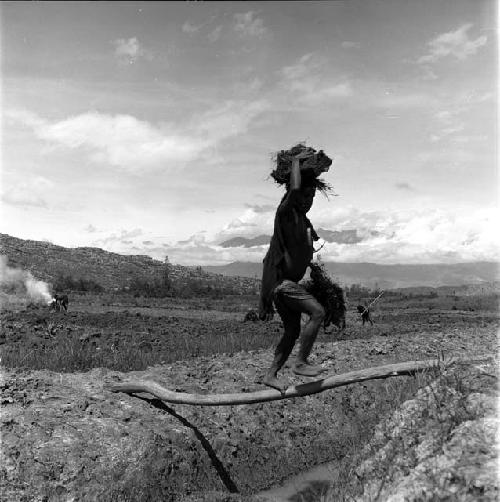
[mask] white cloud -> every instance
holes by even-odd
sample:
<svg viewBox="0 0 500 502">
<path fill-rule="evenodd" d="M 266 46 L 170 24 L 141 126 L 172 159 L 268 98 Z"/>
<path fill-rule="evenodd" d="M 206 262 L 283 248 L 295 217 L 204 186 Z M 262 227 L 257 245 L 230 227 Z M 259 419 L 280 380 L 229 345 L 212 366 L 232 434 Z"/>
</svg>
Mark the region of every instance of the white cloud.
<svg viewBox="0 0 500 502">
<path fill-rule="evenodd" d="M 488 122 L 481 123 L 481 119 L 477 119 L 478 114 L 482 117 L 487 116 L 487 103 L 492 100 L 492 105 L 496 104 L 494 101 L 494 94 L 489 92 L 479 92 L 474 90 L 465 92 L 451 93 L 440 101 L 433 102 L 436 106 L 433 115 L 434 123 L 428 122 L 432 129 L 430 136 L 431 142 L 438 142 L 444 140 L 448 140 L 458 143 L 465 143 L 470 139 L 471 142 L 475 143 L 487 140 L 487 135 L 481 133 L 485 127 L 488 129 Z M 481 126 L 479 130 L 477 126 Z"/>
<path fill-rule="evenodd" d="M 113 42 L 115 46 L 115 54 L 118 56 L 128 56 L 132 58 L 136 57 L 140 54 L 140 50 L 139 43 L 136 37 L 132 37 L 127 40 L 123 39 L 118 39 Z"/>
<path fill-rule="evenodd" d="M 252 248 L 234 248 L 228 249 L 212 244 L 213 245 L 187 246 L 169 246 L 153 249 L 152 253 L 159 258 L 167 254 L 171 263 L 185 265 L 221 265 L 236 261 L 247 261 L 258 262 L 262 260 L 266 250 L 263 246 Z"/>
<path fill-rule="evenodd" d="M 108 249 L 109 247 L 134 244 L 134 239 L 137 238 L 143 239 L 144 231 L 138 228 L 130 230 L 123 229 L 116 233 L 112 233 L 96 241 L 100 245 Z"/>
<path fill-rule="evenodd" d="M 207 36 L 208 40 L 213 43 L 217 41 L 220 37 L 222 32 L 223 26 L 221 25 L 219 25 L 211 31 Z"/>
<path fill-rule="evenodd" d="M 314 100 L 313 96 L 317 96 L 318 100 L 321 101 L 326 98 L 333 98 L 348 97 L 353 94 L 353 90 L 351 85 L 348 81 L 335 84 L 331 85 L 327 85 L 319 89 L 317 93 L 310 96 L 310 100 L 312 99 Z"/>
<path fill-rule="evenodd" d="M 27 110 L 21 109 L 12 109 L 10 110 L 6 110 L 4 115 L 6 119 L 15 123 L 20 123 L 33 129 L 38 129 L 42 128 L 46 125 L 46 121 L 40 117 L 33 113 Z"/>
<path fill-rule="evenodd" d="M 497 210 L 488 208 L 456 212 L 432 209 L 385 213 L 380 211 L 362 212 L 353 207 L 316 214 L 313 220 L 315 227 L 338 231 L 355 229 L 363 241 L 355 244 L 339 244 L 327 242 L 321 251 L 322 258 L 327 261 L 391 263 L 426 263 L 472 261 L 497 261 L 499 254 L 499 243 L 496 230 L 499 222 Z M 120 235 L 114 235 L 114 239 L 108 238 L 105 248 L 111 251 L 126 253 L 146 253 L 162 260 L 166 254 L 172 263 L 191 265 L 225 264 L 234 261 L 262 261 L 268 246 L 224 248 L 217 244 L 230 237 L 241 236 L 252 237 L 263 234 L 271 235 L 274 212 L 267 216 L 248 208 L 241 217 L 228 224 L 213 240 L 209 240 L 203 232 L 172 245 L 158 242 L 154 237 L 149 237 L 147 247 L 143 243 L 145 235 L 133 236 L 131 232 L 127 241 Z M 95 244 L 103 245 L 103 239 Z"/>
<path fill-rule="evenodd" d="M 396 184 L 395 182 L 395 187 L 399 189 L 399 190 L 408 191 L 413 191 L 415 190 L 409 183 L 405 182 L 397 182 Z"/>
<path fill-rule="evenodd" d="M 359 42 L 347 41 L 343 41 L 341 45 L 342 48 L 349 49 L 356 48 L 356 49 L 361 47 L 361 45 Z"/>
<path fill-rule="evenodd" d="M 436 143 L 448 138 L 451 138 L 465 129 L 466 125 L 464 120 L 460 116 L 463 111 L 463 105 L 459 105 L 452 108 L 438 111 L 433 115 L 436 122 L 436 126 L 434 131 L 430 137 L 431 142 Z"/>
<path fill-rule="evenodd" d="M 246 36 L 255 37 L 260 37 L 264 35 L 267 31 L 263 24 L 263 20 L 261 18 L 255 17 L 255 13 L 253 11 L 249 11 L 245 13 L 236 13 L 234 16 L 235 23 L 234 30 L 242 35 Z"/>
<path fill-rule="evenodd" d="M 327 59 L 315 53 L 307 53 L 301 57 L 293 65 L 285 66 L 281 69 L 281 85 L 300 102 L 312 105 L 322 103 L 326 100 L 338 98 L 344 98 L 353 95 L 353 90 L 350 82 L 345 79 L 337 79 L 333 81 L 324 74 L 329 65 Z"/>
<path fill-rule="evenodd" d="M 177 168 L 179 162 L 193 161 L 204 150 L 215 146 L 219 141 L 245 132 L 254 118 L 267 109 L 267 104 L 264 100 L 246 102 L 227 101 L 194 117 L 188 125 L 175 127 L 165 124 L 160 127 L 128 115 L 109 115 L 97 112 L 89 112 L 58 121 L 51 122 L 27 111 L 13 111 L 7 112 L 8 119 L 22 123 L 32 129 L 38 138 L 52 144 L 71 149 L 80 149 L 88 153 L 90 159 L 101 164 L 107 164 L 131 172 L 141 172 L 147 169 L 161 169 Z"/>
<path fill-rule="evenodd" d="M 3 187 L 2 196 L 2 201 L 9 204 L 17 206 L 28 206 L 40 208 L 48 208 L 47 197 L 54 185 L 50 180 L 40 176 L 32 176 L 21 181 L 15 182 Z"/>
<path fill-rule="evenodd" d="M 271 234 L 273 229 L 274 221 L 274 212 L 279 202 L 278 200 L 274 206 L 268 205 L 264 206 L 266 210 L 262 210 L 260 206 L 252 206 L 247 208 L 239 217 L 232 220 L 223 227 L 215 236 L 215 241 L 221 242 L 230 238 L 239 236 L 246 237 L 254 237 L 259 234 Z"/>
<path fill-rule="evenodd" d="M 88 150 L 93 160 L 131 171 L 140 170 L 152 166 L 156 167 L 165 162 L 188 160 L 198 153 L 203 146 L 200 141 L 167 132 L 155 127 L 147 122 L 139 120 L 129 115 L 119 115 L 111 116 L 96 112 L 89 112 L 60 121 L 52 123 L 45 121 L 34 128 L 35 134 L 41 139 L 70 148 L 83 148 Z"/>
<path fill-rule="evenodd" d="M 247 207 L 256 213 L 267 213 L 275 211 L 276 207 L 274 205 L 270 204 L 263 204 L 261 205 L 257 204 L 249 205 L 251 204 L 246 204 L 246 208 Z"/>
<path fill-rule="evenodd" d="M 196 24 L 190 21 L 186 21 L 182 26 L 181 30 L 189 35 L 193 35 L 200 32 L 204 28 L 211 25 L 217 18 L 217 16 L 212 16 L 203 22 L 199 24 Z M 219 26 L 212 31 L 220 31 L 222 28 L 222 26 Z"/>
<path fill-rule="evenodd" d="M 149 60 L 153 59 L 150 51 L 146 51 L 141 45 L 136 37 L 132 37 L 128 39 L 119 38 L 113 41 L 113 45 L 115 46 L 115 54 L 121 62 L 133 63 L 139 58 L 143 57 Z"/>
<path fill-rule="evenodd" d="M 255 77 L 250 80 L 246 80 L 243 82 L 235 84 L 235 90 L 242 93 L 243 95 L 246 93 L 255 93 L 261 90 L 263 86 L 263 81 L 259 77 Z"/>
<path fill-rule="evenodd" d="M 196 135 L 202 138 L 212 144 L 226 138 L 246 132 L 249 126 L 254 119 L 269 108 L 269 103 L 264 100 L 260 100 L 245 102 L 228 100 L 216 107 L 196 117 L 192 124 L 192 128 L 196 131 Z"/>
<path fill-rule="evenodd" d="M 423 64 L 421 67 L 423 73 L 422 75 L 422 79 L 428 81 L 437 80 L 438 78 L 437 74 L 434 71 L 428 64 Z"/>
<path fill-rule="evenodd" d="M 352 228 L 357 228 L 359 233 L 364 239 L 361 243 L 354 245 L 328 243 L 322 253 L 325 258 L 347 261 L 372 261 L 380 263 L 410 263 L 487 260 L 497 261 L 499 246 L 496 229 L 499 222 L 497 209 L 486 209 L 453 211 L 434 209 L 403 211 L 392 213 L 374 212 L 364 213 L 354 210 L 341 212 L 338 218 L 323 219 L 326 228 L 334 228 L 338 230 Z M 378 231 L 373 235 L 372 230 Z"/>
<path fill-rule="evenodd" d="M 471 104 L 475 104 L 487 102 L 491 102 L 496 104 L 496 96 L 494 92 L 482 92 L 473 90 L 467 92 L 466 96 L 461 97 L 465 102 Z"/>
<path fill-rule="evenodd" d="M 190 22 L 191 21 L 186 21 L 183 25 L 181 30 L 185 33 L 192 34 L 198 32 L 203 26 L 203 24 L 199 25 L 196 25 Z"/>
<path fill-rule="evenodd" d="M 426 151 L 422 151 L 416 155 L 415 160 L 424 167 L 432 168 L 433 170 L 440 169 L 447 169 L 451 171 L 465 169 L 470 169 L 486 161 L 486 156 L 491 152 L 478 149 L 471 149 L 469 145 L 465 145 L 462 143 L 457 143 L 458 146 L 448 149 L 438 148 Z M 436 136 L 435 138 L 431 136 L 431 141 L 436 143 L 442 139 Z"/>
<path fill-rule="evenodd" d="M 487 37 L 483 35 L 473 40 L 469 39 L 468 32 L 472 26 L 470 22 L 458 28 L 457 30 L 441 34 L 429 42 L 428 45 L 430 48 L 428 53 L 417 60 L 418 63 L 423 64 L 434 63 L 439 60 L 448 56 L 452 56 L 460 60 L 464 60 L 470 56 L 476 54 L 480 47 L 484 46 L 487 42 Z"/>
<path fill-rule="evenodd" d="M 282 74 L 286 80 L 291 81 L 302 78 L 313 72 L 315 73 L 326 63 L 326 59 L 313 53 L 307 53 L 299 58 L 297 62 L 291 65 L 282 67 Z"/>
<path fill-rule="evenodd" d="M 455 143 L 461 144 L 482 143 L 487 141 L 489 136 L 485 135 L 458 135 L 454 137 L 453 136 L 452 141 Z"/>
<path fill-rule="evenodd" d="M 383 263 L 408 263 L 449 261 L 452 256 L 455 261 L 494 260 L 498 258 L 499 244 L 497 235 L 498 215 L 497 209 L 485 209 L 455 211 L 432 209 L 404 211 L 389 213 L 380 211 L 362 212 L 354 208 L 345 208 L 338 210 L 324 210 L 311 217 L 315 227 L 341 231 L 355 228 L 364 241 L 358 244 L 341 244 L 327 243 L 321 252 L 324 259 L 335 259 L 345 261 L 373 261 Z M 270 232 L 272 227 L 269 219 L 264 220 L 256 213 L 253 218 L 247 211 L 242 218 L 247 223 L 255 221 L 259 224 L 258 233 Z M 246 236 L 256 236 L 254 229 L 252 234 Z M 232 236 L 237 236 L 231 231 Z"/>
<path fill-rule="evenodd" d="M 397 109 L 420 108 L 427 108 L 436 105 L 437 101 L 434 97 L 426 94 L 415 92 L 400 92 L 396 93 L 386 92 L 379 96 L 374 95 L 373 104 L 378 107 Z"/>
<path fill-rule="evenodd" d="M 311 217 L 316 229 L 322 228 L 339 231 L 355 229 L 362 241 L 355 244 L 339 244 L 327 242 L 321 251 L 322 258 L 327 261 L 392 263 L 424 263 L 478 261 L 497 261 L 500 249 L 497 230 L 499 222 L 498 210 L 494 208 L 454 211 L 434 208 L 393 212 L 372 211 L 364 212 L 355 208 L 345 207 L 340 209 L 319 211 Z M 224 264 L 234 261 L 262 261 L 268 246 L 224 248 L 218 244 L 234 236 L 251 237 L 264 234 L 272 235 L 274 212 L 264 213 L 247 208 L 241 216 L 228 224 L 213 238 L 208 238 L 205 232 L 198 233 L 185 240 L 173 244 L 165 243 L 159 238 L 136 229 L 109 234 L 92 243 L 110 251 L 129 254 L 147 254 L 162 260 L 168 254 L 171 263 L 190 265 Z"/>
</svg>

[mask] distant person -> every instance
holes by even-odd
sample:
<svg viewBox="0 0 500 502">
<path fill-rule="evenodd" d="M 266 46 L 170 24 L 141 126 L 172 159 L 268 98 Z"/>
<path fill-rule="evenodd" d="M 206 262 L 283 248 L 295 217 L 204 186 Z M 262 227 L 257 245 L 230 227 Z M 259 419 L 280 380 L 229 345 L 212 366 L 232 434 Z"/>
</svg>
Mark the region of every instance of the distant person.
<svg viewBox="0 0 500 502">
<path fill-rule="evenodd" d="M 292 369 L 296 375 L 317 376 L 324 370 L 320 367 L 312 365 L 308 361 L 315 339 L 325 317 L 325 311 L 321 304 L 299 282 L 303 277 L 313 257 L 313 241 L 319 238 L 306 214 L 311 209 L 317 188 L 324 190 L 327 185 L 310 173 L 301 173 L 300 162 L 314 156 L 310 148 L 302 148 L 294 147 L 290 152 L 292 153 L 290 173 L 286 186 L 286 192 L 277 209 L 274 224 L 274 230 L 269 249 L 264 259 L 259 311 L 260 320 L 271 320 L 274 314 L 273 302 L 283 322 L 284 333 L 275 350 L 274 359 L 264 378 L 263 383 L 282 392 L 286 391 L 287 385 L 279 380 L 277 375 L 287 360 L 301 332 L 301 314 L 306 312 L 310 317 L 302 331 L 301 343 L 297 357 Z M 327 171 L 332 159 L 324 156 L 328 160 L 323 171 Z"/>
<path fill-rule="evenodd" d="M 244 318 L 244 322 L 257 322 L 259 319 L 257 312 L 254 310 L 249 310 L 246 314 Z"/>
<path fill-rule="evenodd" d="M 63 295 L 56 294 L 53 298 L 51 303 L 49 304 L 50 308 L 51 308 L 57 311 L 61 311 L 61 309 L 64 309 L 67 313 L 69 301 L 67 294 L 61 294 Z"/>
<path fill-rule="evenodd" d="M 364 326 L 366 322 L 370 322 L 370 325 L 374 325 L 370 315 L 370 311 L 368 307 L 362 305 L 358 305 L 357 307 L 357 311 L 361 314 L 362 322 L 363 326 Z"/>
</svg>

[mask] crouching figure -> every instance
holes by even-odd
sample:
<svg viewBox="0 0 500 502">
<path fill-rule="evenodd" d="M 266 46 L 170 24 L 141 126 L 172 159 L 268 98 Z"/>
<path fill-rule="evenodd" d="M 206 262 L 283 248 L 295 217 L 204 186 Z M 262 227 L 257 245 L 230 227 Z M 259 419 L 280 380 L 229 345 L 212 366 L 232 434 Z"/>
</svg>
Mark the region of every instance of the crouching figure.
<svg viewBox="0 0 500 502">
<path fill-rule="evenodd" d="M 244 322 L 257 322 L 259 319 L 257 312 L 254 310 L 249 310 L 246 314 L 244 318 Z"/>
<path fill-rule="evenodd" d="M 68 308 L 69 300 L 67 295 L 65 294 L 61 294 L 63 295 L 56 294 L 53 298 L 49 305 L 50 308 L 54 310 L 59 312 L 62 309 L 67 312 Z"/>
<path fill-rule="evenodd" d="M 370 311 L 369 308 L 362 305 L 358 305 L 357 310 L 361 315 L 363 327 L 368 321 L 373 326 L 373 322 L 370 315 Z"/>
</svg>

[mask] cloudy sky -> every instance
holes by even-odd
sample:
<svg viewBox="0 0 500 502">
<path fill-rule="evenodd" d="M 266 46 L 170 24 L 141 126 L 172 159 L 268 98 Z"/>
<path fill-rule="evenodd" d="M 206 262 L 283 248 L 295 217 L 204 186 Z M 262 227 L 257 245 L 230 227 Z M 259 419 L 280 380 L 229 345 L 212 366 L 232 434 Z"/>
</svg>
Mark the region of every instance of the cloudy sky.
<svg viewBox="0 0 500 502">
<path fill-rule="evenodd" d="M 318 194 L 309 217 L 327 236 L 321 258 L 343 262 L 416 263 L 497 260 L 498 177 L 496 160 L 497 62 L 497 14 L 495 1 L 423 0 L 416 2 L 393 0 L 352 0 L 344 2 L 1 2 L 2 104 L 2 191 L 0 232 L 26 239 L 45 240 L 68 247 L 95 246 L 120 253 L 143 254 L 181 264 L 220 264 L 238 260 L 261 261 L 267 246 L 233 247 L 220 245 L 234 237 L 252 238 L 271 234 L 275 208 L 283 193 L 270 177 L 273 153 L 302 141 L 329 154 L 335 161 L 326 177 L 338 195 L 327 199 Z"/>
</svg>

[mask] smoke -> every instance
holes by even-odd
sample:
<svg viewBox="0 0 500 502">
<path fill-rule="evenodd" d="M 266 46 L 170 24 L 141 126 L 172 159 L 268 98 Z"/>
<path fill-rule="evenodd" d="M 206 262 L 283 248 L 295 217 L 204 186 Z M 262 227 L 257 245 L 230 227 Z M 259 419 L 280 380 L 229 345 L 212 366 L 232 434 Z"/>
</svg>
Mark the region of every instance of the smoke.
<svg viewBox="0 0 500 502">
<path fill-rule="evenodd" d="M 8 260 L 6 256 L 0 256 L 0 291 L 9 295 L 14 295 L 20 297 L 26 297 L 34 303 L 42 303 L 49 304 L 52 299 L 49 286 L 46 282 L 35 279 L 31 272 L 16 268 L 12 268 L 8 266 Z"/>
</svg>

